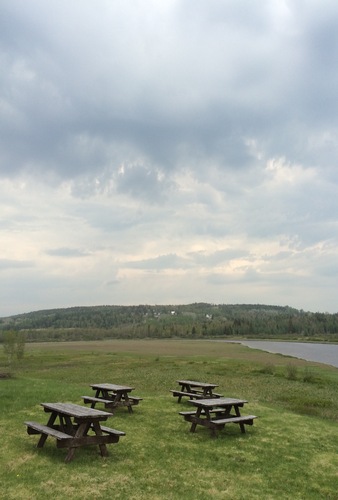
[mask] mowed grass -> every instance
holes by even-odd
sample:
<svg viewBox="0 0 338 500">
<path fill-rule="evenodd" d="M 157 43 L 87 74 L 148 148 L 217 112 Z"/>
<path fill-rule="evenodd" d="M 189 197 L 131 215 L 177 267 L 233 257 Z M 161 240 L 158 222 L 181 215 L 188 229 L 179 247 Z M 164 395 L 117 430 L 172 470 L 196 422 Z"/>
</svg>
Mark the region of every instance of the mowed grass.
<svg viewBox="0 0 338 500">
<path fill-rule="evenodd" d="M 150 340 L 130 341 L 118 341 L 42 344 L 27 344 L 25 359 L 14 370 L 13 379 L 0 379 L 0 428 L 1 434 L 0 463 L 1 499 L 44 499 L 51 495 L 55 500 L 68 498 L 164 499 L 338 499 L 338 369 L 254 350 L 240 345 L 209 341 L 154 341 Z M 35 448 L 39 437 L 26 434 L 25 420 L 35 420 L 46 424 L 47 418 L 40 405 L 41 401 L 82 403 L 81 395 L 93 395 L 89 384 L 101 382 L 134 385 L 136 395 L 144 398 L 131 415 L 122 407 L 106 424 L 127 433 L 117 444 L 108 445 L 109 457 L 101 458 L 96 447 L 79 448 L 71 464 L 64 464 L 66 451 L 57 449 L 53 438 L 48 438 L 43 449 Z M 195 379 L 219 384 L 218 392 L 230 397 L 243 397 L 249 401 L 242 413 L 258 415 L 253 426 L 247 426 L 247 434 L 241 434 L 238 425 L 227 425 L 217 438 L 212 438 L 208 430 L 198 426 L 194 435 L 178 411 L 192 409 L 186 400 L 179 405 L 169 390 L 176 387 L 176 380 L 181 378 Z M 5 370 L 5 358 L 0 350 L 0 372 Z"/>
</svg>

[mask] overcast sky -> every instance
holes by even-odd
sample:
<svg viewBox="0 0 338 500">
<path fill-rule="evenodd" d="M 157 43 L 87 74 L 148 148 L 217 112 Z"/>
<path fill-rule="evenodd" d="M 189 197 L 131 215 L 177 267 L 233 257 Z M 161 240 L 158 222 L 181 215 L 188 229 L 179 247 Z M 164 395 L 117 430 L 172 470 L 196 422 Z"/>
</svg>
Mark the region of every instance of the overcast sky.
<svg viewBox="0 0 338 500">
<path fill-rule="evenodd" d="M 338 312 L 338 0 L 0 0 L 0 317 L 47 308 L 111 304 L 183 304 L 202 301 L 214 303 L 287 305 L 308 311 Z"/>
</svg>

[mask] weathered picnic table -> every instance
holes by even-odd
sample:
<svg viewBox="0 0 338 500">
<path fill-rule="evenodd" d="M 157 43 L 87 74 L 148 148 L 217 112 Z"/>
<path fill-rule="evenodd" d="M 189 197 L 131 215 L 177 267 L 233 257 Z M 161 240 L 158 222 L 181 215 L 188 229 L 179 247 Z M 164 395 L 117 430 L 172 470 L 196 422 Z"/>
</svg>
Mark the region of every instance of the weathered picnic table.
<svg viewBox="0 0 338 500">
<path fill-rule="evenodd" d="M 91 403 L 91 408 L 95 408 L 96 403 L 102 403 L 111 413 L 116 408 L 122 406 L 126 406 L 131 414 L 132 412 L 132 406 L 136 405 L 143 399 L 136 396 L 131 396 L 130 393 L 135 388 L 133 387 L 120 385 L 116 384 L 106 383 L 100 383 L 98 384 L 92 384 L 90 385 L 95 392 L 95 396 L 82 396 L 84 403 Z"/>
<path fill-rule="evenodd" d="M 183 416 L 184 416 L 185 420 L 191 422 L 191 432 L 195 432 L 196 427 L 198 424 L 206 427 L 210 429 L 213 436 L 216 436 L 216 430 L 222 430 L 227 423 L 237 423 L 240 427 L 242 433 L 245 433 L 245 425 L 253 425 L 253 420 L 258 417 L 254 415 L 241 416 L 240 409 L 247 401 L 243 399 L 227 398 L 220 397 L 222 398 L 192 400 L 188 401 L 196 407 L 195 411 L 183 411 L 178 413 Z"/>
<path fill-rule="evenodd" d="M 189 397 L 190 400 L 195 399 L 217 398 L 222 397 L 221 394 L 214 393 L 213 390 L 218 386 L 217 384 L 201 382 L 197 381 L 189 380 L 177 380 L 177 383 L 181 386 L 180 389 L 175 389 L 171 391 L 174 397 L 178 397 L 178 403 L 181 401 L 182 397 Z"/>
<path fill-rule="evenodd" d="M 68 452 L 64 462 L 70 462 L 73 458 L 76 448 L 88 445 L 98 445 L 102 456 L 108 456 L 108 451 L 105 444 L 118 443 L 120 436 L 125 436 L 125 432 L 100 425 L 102 421 L 106 421 L 112 414 L 107 412 L 86 407 L 70 403 L 40 403 L 46 412 L 51 414 L 46 425 L 31 421 L 26 421 L 27 430 L 28 434 L 39 434 L 40 438 L 37 445 L 39 448 L 43 447 L 48 435 L 56 438 L 57 448 L 67 448 Z"/>
</svg>

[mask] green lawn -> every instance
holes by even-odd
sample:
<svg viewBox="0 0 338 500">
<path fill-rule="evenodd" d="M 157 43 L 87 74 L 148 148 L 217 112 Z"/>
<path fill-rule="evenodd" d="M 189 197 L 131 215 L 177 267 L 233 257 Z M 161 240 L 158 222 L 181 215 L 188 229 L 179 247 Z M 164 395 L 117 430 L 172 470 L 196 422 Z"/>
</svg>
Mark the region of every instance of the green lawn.
<svg viewBox="0 0 338 500">
<path fill-rule="evenodd" d="M 338 499 L 338 369 L 253 350 L 240 345 L 206 341 L 116 341 L 103 342 L 28 344 L 24 360 L 13 369 L 13 378 L 0 380 L 0 429 L 1 433 L 0 466 L 1 498 L 10 499 L 83 499 L 207 499 Z M 102 459 L 95 447 L 79 448 L 72 463 L 64 464 L 66 450 L 57 450 L 54 439 L 48 438 L 43 449 L 35 448 L 39 437 L 27 435 L 23 422 L 27 420 L 48 421 L 39 402 L 71 402 L 82 404 L 81 395 L 93 395 L 89 383 L 117 383 L 135 386 L 135 395 L 145 398 L 130 415 L 124 407 L 118 410 L 107 425 L 126 432 L 117 444 L 108 445 L 110 456 Z M 198 427 L 195 434 L 189 433 L 189 425 L 177 412 L 192 407 L 185 401 L 178 405 L 169 390 L 176 387 L 175 381 L 180 378 L 190 378 L 219 384 L 217 391 L 227 396 L 248 399 L 243 413 L 258 415 L 253 426 L 247 426 L 247 434 L 241 434 L 238 425 L 227 425 L 217 438 L 212 438 L 208 430 Z M 6 361 L 0 349 L 0 372 L 6 371 Z"/>
</svg>

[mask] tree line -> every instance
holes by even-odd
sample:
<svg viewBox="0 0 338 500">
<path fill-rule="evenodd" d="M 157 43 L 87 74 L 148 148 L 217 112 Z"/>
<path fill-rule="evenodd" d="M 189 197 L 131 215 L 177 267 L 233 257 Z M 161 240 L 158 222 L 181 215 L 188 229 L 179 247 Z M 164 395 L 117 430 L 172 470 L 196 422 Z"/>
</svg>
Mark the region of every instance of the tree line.
<svg viewBox="0 0 338 500">
<path fill-rule="evenodd" d="M 338 341 L 338 314 L 304 312 L 287 306 L 259 305 L 232 305 L 200 303 L 187 305 L 175 305 L 153 306 L 149 305 L 129 306 L 106 306 L 76 307 L 36 311 L 0 319 L 0 342 L 4 342 L 6 332 L 24 332 L 26 342 L 81 340 L 96 340 L 114 338 L 192 338 L 238 337 L 244 338 L 279 338 L 296 339 L 309 338 L 313 340 L 329 339 Z"/>
</svg>

